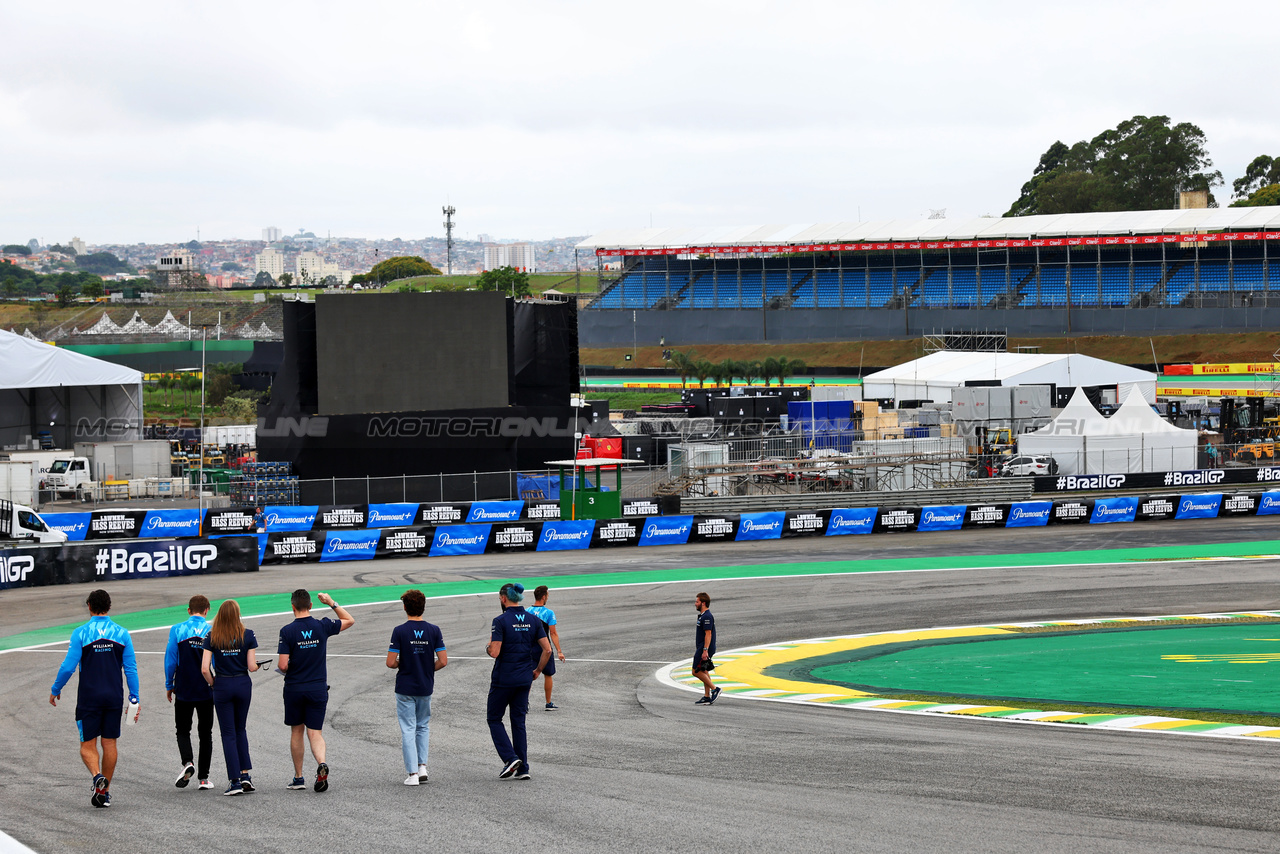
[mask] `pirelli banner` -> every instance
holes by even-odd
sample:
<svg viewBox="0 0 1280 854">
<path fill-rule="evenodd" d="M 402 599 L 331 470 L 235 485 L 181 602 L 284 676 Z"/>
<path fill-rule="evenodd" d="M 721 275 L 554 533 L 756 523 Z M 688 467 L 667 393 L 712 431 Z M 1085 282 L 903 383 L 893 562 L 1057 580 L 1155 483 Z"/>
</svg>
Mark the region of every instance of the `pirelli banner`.
<svg viewBox="0 0 1280 854">
<path fill-rule="evenodd" d="M 0 550 L 0 590 L 21 587 L 194 575 L 216 573 L 257 571 L 259 566 L 259 547 L 254 536 L 241 536 L 210 539 L 203 538 L 120 542 L 68 542 L 64 544 Z"/>
</svg>

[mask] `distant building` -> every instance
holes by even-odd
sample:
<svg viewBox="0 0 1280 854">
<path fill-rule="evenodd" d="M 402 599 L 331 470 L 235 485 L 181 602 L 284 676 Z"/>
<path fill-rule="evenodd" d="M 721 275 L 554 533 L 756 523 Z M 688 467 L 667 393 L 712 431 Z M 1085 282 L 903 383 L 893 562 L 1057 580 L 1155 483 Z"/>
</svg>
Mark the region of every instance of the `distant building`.
<svg viewBox="0 0 1280 854">
<path fill-rule="evenodd" d="M 338 264 L 326 261 L 319 253 L 311 251 L 300 252 L 296 262 L 296 272 L 298 284 L 317 285 L 331 277 L 343 285 L 349 282 L 352 274 L 348 271 L 340 269 Z"/>
<path fill-rule="evenodd" d="M 484 243 L 491 243 L 495 242 L 491 235 L 487 234 L 479 234 L 478 237 L 479 242 Z"/>
<path fill-rule="evenodd" d="M 267 227 L 262 230 L 262 239 L 264 242 L 271 243 L 277 242 L 281 239 L 282 231 L 277 227 Z"/>
<path fill-rule="evenodd" d="M 487 244 L 484 248 L 484 270 L 492 270 L 504 267 L 511 267 L 528 272 L 536 272 L 537 259 L 535 247 L 529 243 L 515 243 L 511 244 Z"/>
<path fill-rule="evenodd" d="M 256 273 L 267 272 L 274 280 L 278 281 L 285 271 L 285 257 L 283 253 L 271 247 L 267 247 L 256 256 Z"/>
<path fill-rule="evenodd" d="M 87 244 L 78 237 L 73 237 L 69 242 L 69 246 L 75 251 L 78 256 L 82 256 L 87 254 Z"/>
<path fill-rule="evenodd" d="M 194 275 L 197 271 L 191 251 L 185 248 L 178 248 L 167 255 L 160 257 L 157 263 L 157 268 L 168 286 L 172 288 L 190 287 L 193 283 Z"/>
</svg>

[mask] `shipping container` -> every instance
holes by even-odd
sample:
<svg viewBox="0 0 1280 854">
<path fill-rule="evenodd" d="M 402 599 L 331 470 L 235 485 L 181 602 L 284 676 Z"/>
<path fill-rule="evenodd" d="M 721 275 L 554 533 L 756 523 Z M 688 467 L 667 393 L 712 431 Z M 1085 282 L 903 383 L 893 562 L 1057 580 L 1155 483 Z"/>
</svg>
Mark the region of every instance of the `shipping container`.
<svg viewBox="0 0 1280 854">
<path fill-rule="evenodd" d="M 11 460 L 0 462 L 0 497 L 16 504 L 34 507 L 38 505 L 38 487 L 39 483 L 38 464 L 34 461 Z"/>
</svg>

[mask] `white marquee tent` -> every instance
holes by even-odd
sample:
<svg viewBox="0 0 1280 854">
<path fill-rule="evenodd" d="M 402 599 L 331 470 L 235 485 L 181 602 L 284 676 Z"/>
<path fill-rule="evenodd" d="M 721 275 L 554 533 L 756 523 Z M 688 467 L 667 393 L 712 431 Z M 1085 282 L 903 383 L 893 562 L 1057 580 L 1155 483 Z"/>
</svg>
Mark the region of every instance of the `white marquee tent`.
<svg viewBox="0 0 1280 854">
<path fill-rule="evenodd" d="M 1141 395 L 1131 392 L 1111 418 L 1102 417 L 1078 387 L 1069 403 L 1053 421 L 1038 430 L 1019 436 L 1017 440 L 1019 454 L 1051 455 L 1059 464 L 1058 474 L 1066 475 L 1188 470 L 1196 468 L 1197 431 L 1174 427 L 1155 413 Z"/>
<path fill-rule="evenodd" d="M 143 413 L 142 375 L 139 371 L 60 348 L 0 330 L 0 447 L 30 447 L 42 431 L 51 432 L 56 447 L 69 448 L 77 441 L 140 439 Z"/>
<path fill-rule="evenodd" d="M 899 400 L 930 400 L 936 403 L 951 402 L 951 389 L 965 386 L 970 381 L 996 381 L 1003 386 L 1053 383 L 1060 388 L 1115 385 L 1118 389 L 1134 383 L 1148 402 L 1155 402 L 1157 377 L 1154 373 L 1080 354 L 1034 354 L 999 352 L 939 351 L 909 362 L 868 375 L 863 382 L 864 399 L 891 398 Z"/>
</svg>

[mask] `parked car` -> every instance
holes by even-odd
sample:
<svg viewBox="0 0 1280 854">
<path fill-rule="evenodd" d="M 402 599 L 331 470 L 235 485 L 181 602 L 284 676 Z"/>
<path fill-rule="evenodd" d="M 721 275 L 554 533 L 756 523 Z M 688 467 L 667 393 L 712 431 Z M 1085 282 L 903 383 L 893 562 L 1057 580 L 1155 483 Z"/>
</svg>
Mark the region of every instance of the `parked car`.
<svg viewBox="0 0 1280 854">
<path fill-rule="evenodd" d="M 1014 476 L 1055 475 L 1058 470 L 1058 465 L 1055 459 L 1049 456 L 1037 455 L 1016 455 L 1002 464 L 999 471 L 999 476 Z"/>
</svg>

